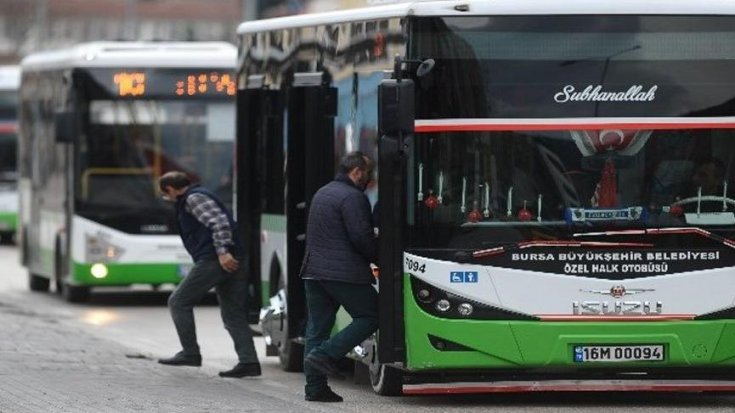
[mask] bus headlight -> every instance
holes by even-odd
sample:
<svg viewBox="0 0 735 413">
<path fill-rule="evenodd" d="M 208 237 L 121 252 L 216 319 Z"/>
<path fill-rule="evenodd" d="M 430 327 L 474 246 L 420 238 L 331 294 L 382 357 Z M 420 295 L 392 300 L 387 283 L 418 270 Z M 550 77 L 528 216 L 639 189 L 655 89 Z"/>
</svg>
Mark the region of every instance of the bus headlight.
<svg viewBox="0 0 735 413">
<path fill-rule="evenodd" d="M 538 321 L 537 317 L 494 306 L 476 301 L 468 297 L 464 297 L 432 285 L 414 276 L 410 276 L 411 290 L 411 297 L 421 310 L 433 316 L 444 319 L 467 320 L 519 320 Z"/>
<path fill-rule="evenodd" d="M 86 249 L 86 262 L 113 262 L 118 260 L 124 252 L 125 250 L 102 237 L 90 235 L 86 235 L 86 241 L 85 245 Z"/>
<path fill-rule="evenodd" d="M 420 289 L 417 294 L 417 298 L 422 302 L 427 303 L 431 301 L 431 292 L 427 289 Z"/>
<path fill-rule="evenodd" d="M 467 317 L 471 315 L 474 309 L 472 305 L 468 303 L 463 303 L 458 306 L 457 310 L 460 315 L 464 317 Z"/>
<path fill-rule="evenodd" d="M 91 266 L 90 271 L 91 275 L 96 278 L 99 279 L 105 278 L 108 274 L 108 269 L 106 265 L 101 263 L 96 263 Z"/>
<path fill-rule="evenodd" d="M 450 310 L 451 306 L 450 302 L 449 301 L 445 299 L 440 299 L 442 300 L 437 301 L 436 306 L 435 306 L 438 311 L 442 312 L 446 312 Z"/>
</svg>

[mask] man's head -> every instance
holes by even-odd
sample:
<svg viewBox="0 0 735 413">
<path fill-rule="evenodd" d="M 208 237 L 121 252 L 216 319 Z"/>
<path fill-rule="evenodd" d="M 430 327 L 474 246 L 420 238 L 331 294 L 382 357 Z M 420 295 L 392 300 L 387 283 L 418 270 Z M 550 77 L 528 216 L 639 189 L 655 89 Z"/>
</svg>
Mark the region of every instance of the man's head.
<svg viewBox="0 0 735 413">
<path fill-rule="evenodd" d="M 714 158 L 710 158 L 701 163 L 696 169 L 692 179 L 695 187 L 701 187 L 703 194 L 713 195 L 718 193 L 723 182 L 725 171 L 724 165 L 720 159 Z"/>
<path fill-rule="evenodd" d="M 348 176 L 356 186 L 364 190 L 372 178 L 373 166 L 373 162 L 370 158 L 359 151 L 355 151 L 349 153 L 343 157 L 340 166 L 340 172 Z"/>
<path fill-rule="evenodd" d="M 191 183 L 190 179 L 186 173 L 179 171 L 171 171 L 162 175 L 159 179 L 159 188 L 164 196 L 164 198 L 170 201 L 174 201 L 187 190 Z"/>
</svg>

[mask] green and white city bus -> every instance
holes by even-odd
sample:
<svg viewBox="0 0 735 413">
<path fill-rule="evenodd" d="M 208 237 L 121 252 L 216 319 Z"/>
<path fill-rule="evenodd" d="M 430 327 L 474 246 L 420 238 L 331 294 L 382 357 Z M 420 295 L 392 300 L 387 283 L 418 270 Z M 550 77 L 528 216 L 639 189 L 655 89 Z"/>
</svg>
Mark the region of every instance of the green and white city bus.
<svg viewBox="0 0 735 413">
<path fill-rule="evenodd" d="M 376 338 L 355 349 L 353 357 L 368 366 L 372 387 L 380 394 L 453 392 L 564 390 L 735 390 L 735 199 L 731 185 L 735 170 L 735 4 L 726 1 L 696 2 L 679 0 L 623 1 L 466 0 L 413 2 L 244 23 L 239 28 L 237 210 L 248 241 L 251 271 L 260 275 L 265 307 L 262 313 L 263 332 L 272 353 L 279 353 L 286 368 L 297 368 L 305 318 L 303 288 L 297 274 L 303 253 L 304 223 L 312 193 L 332 177 L 341 154 L 358 148 L 378 158 L 378 198 L 380 327 Z"/>
<path fill-rule="evenodd" d="M 17 151 L 17 117 L 18 89 L 20 81 L 20 69 L 16 66 L 0 66 L 0 242 L 11 242 L 15 234 L 17 218 L 18 199 L 17 192 L 17 169 L 16 165 Z"/>
<path fill-rule="evenodd" d="M 50 282 L 70 301 L 85 300 L 92 287 L 175 284 L 185 275 L 191 261 L 178 236 L 172 206 L 161 199 L 157 186 L 157 177 L 170 170 L 183 170 L 231 201 L 232 150 L 234 139 L 234 71 L 237 49 L 229 43 L 149 42 L 98 42 L 79 45 L 65 50 L 36 53 L 22 60 L 19 169 L 20 173 L 20 243 L 22 260 L 29 270 L 30 290 L 48 291 Z"/>
</svg>

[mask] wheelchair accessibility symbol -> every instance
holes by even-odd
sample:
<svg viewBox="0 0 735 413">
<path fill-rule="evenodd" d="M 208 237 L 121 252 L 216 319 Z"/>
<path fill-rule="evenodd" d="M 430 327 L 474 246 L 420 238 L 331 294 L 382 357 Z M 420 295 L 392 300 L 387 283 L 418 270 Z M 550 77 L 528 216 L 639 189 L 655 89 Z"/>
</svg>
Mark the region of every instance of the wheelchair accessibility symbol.
<svg viewBox="0 0 735 413">
<path fill-rule="evenodd" d="M 478 271 L 454 271 L 450 273 L 450 283 L 478 283 Z"/>
</svg>

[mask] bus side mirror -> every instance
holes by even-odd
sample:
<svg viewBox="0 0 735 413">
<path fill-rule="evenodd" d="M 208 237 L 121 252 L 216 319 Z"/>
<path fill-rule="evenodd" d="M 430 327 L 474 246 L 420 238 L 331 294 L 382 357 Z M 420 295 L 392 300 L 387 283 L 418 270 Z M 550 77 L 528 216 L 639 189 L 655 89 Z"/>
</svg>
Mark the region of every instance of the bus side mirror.
<svg viewBox="0 0 735 413">
<path fill-rule="evenodd" d="M 76 135 L 76 127 L 75 118 L 72 112 L 57 112 L 55 115 L 55 141 L 61 143 L 73 143 Z"/>
<path fill-rule="evenodd" d="M 410 79 L 406 79 L 399 81 L 392 79 L 387 79 L 382 81 L 378 89 L 379 101 L 378 117 L 379 129 L 381 135 L 385 135 L 394 136 L 400 133 L 406 134 L 410 134 L 414 132 L 415 111 L 414 82 Z"/>
</svg>

